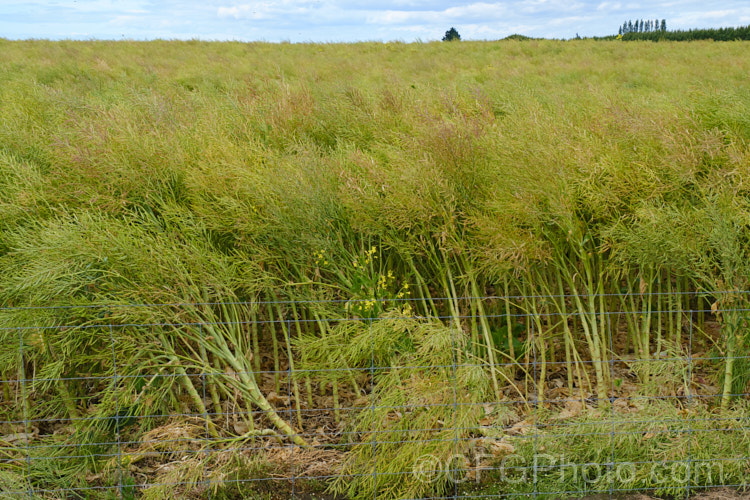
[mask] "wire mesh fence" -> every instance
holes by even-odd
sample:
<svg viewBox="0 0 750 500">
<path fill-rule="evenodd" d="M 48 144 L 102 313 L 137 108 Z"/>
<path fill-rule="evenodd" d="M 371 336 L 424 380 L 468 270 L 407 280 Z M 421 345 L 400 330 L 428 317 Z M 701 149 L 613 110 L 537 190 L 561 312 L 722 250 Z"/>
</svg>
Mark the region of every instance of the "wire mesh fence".
<svg viewBox="0 0 750 500">
<path fill-rule="evenodd" d="M 750 424 L 747 308 L 718 306 L 703 295 L 626 294 L 591 296 L 456 297 L 431 300 L 433 314 L 416 314 L 412 299 L 392 300 L 388 308 L 373 301 L 293 301 L 132 305 L 122 304 L 3 309 L 0 424 L 0 495 L 10 498 L 288 498 L 460 498 L 621 496 L 630 493 L 684 497 L 722 487 L 743 491 L 750 476 Z"/>
</svg>

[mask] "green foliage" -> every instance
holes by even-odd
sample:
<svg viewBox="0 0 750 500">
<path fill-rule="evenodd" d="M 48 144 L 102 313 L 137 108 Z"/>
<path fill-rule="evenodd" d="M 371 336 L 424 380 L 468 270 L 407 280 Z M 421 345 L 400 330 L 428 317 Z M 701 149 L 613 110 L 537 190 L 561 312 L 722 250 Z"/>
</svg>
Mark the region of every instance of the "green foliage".
<svg viewBox="0 0 750 500">
<path fill-rule="evenodd" d="M 611 424 L 602 422 L 602 415 L 592 411 L 563 422 L 556 420 L 557 412 L 539 411 L 538 424 L 549 428 L 549 434 L 535 438 L 504 436 L 503 443 L 514 447 L 514 455 L 509 459 L 493 461 L 489 466 L 490 472 L 483 477 L 487 485 L 474 494 L 489 496 L 499 494 L 534 495 L 543 498 L 558 498 L 561 492 L 584 492 L 588 495 L 606 494 L 610 491 L 635 491 L 647 489 L 654 495 L 675 497 L 686 495 L 689 488 L 716 487 L 726 484 L 743 484 L 749 460 L 745 457 L 734 460 L 724 459 L 750 443 L 750 434 L 742 427 L 741 419 L 747 417 L 748 407 L 744 403 L 730 413 L 731 417 L 722 426 L 723 432 L 708 432 L 716 425 L 712 413 L 702 403 L 694 403 L 689 415 L 667 404 L 656 402 L 648 408 L 628 410 L 630 414 L 618 413 L 615 418 L 622 422 L 613 433 Z M 612 469 L 602 465 L 613 461 L 615 465 Z M 688 424 L 693 432 L 683 431 Z M 690 481 L 685 480 L 689 467 Z"/>
<path fill-rule="evenodd" d="M 514 36 L 502 42 L 446 44 L 262 44 L 183 42 L 0 42 L 0 377 L 12 381 L 33 373 L 29 384 L 4 384 L 2 420 L 88 417 L 55 436 L 32 441 L 57 446 L 77 442 L 85 453 L 63 461 L 33 460 L 31 473 L 15 465 L 0 471 L 0 488 L 76 486 L 97 470 L 103 483 L 113 484 L 112 463 L 95 457 L 96 442 L 112 437 L 112 422 L 134 442 L 168 423 L 138 416 L 214 412 L 236 407 L 273 414 L 261 391 L 302 382 L 321 386 L 333 400 L 345 392 L 357 394 L 356 409 L 384 403 L 417 407 L 399 416 L 384 409 L 338 415 L 341 425 L 358 433 L 345 457 L 346 470 L 364 474 L 355 486 L 337 483 L 337 490 L 401 497 L 428 494 L 410 475 L 388 485 L 365 474 L 375 457 L 381 470 L 401 470 L 421 449 L 417 438 L 446 437 L 455 422 L 467 429 L 460 437 L 473 440 L 489 403 L 506 396 L 545 399 L 545 380 L 555 377 L 574 398 L 607 397 L 610 386 L 624 387 L 621 374 L 609 373 L 609 361 L 644 355 L 633 393 L 684 388 L 684 367 L 659 364 L 663 353 L 685 353 L 684 320 L 701 322 L 687 312 L 715 304 L 711 331 L 703 324 L 692 348 L 725 357 L 701 375 L 720 384 L 724 398 L 705 391 L 706 412 L 739 412 L 748 377 L 746 324 L 731 311 L 747 308 L 745 290 L 750 279 L 749 258 L 750 63 L 745 43 L 639 44 L 579 41 L 573 44 Z M 205 470 L 221 475 L 233 466 L 187 459 L 168 479 L 199 483 Z M 251 439 L 216 419 L 217 448 L 236 446 Z M 296 377 L 254 381 L 253 371 L 294 365 Z M 600 442 L 558 441 L 572 446 L 579 460 L 593 460 Z M 618 342 L 610 349 L 603 311 L 621 316 Z M 381 446 L 372 457 L 372 426 L 390 441 L 416 436 L 404 446 Z M 483 412 L 452 411 L 454 379 L 461 398 Z M 651 448 L 629 443 L 632 458 L 670 445 L 663 442 Z M 670 415 L 675 407 L 643 407 L 640 411 Z M 658 39 L 673 32 L 651 30 L 636 35 Z M 207 357 L 219 368 L 204 381 Z M 437 443 L 430 450 L 442 457 L 453 451 Z M 196 304 L 215 305 L 142 307 L 136 304 Z M 454 358 L 467 367 L 446 373 Z M 203 335 L 212 337 L 211 348 L 202 353 Z M 288 435 L 278 420 L 271 433 Z M 8 447 L 13 458 L 25 456 L 20 448 Z M 730 453 L 717 432 L 717 449 Z M 211 331 L 194 325 L 222 323 Z M 395 368 L 374 374 L 373 365 Z M 742 28 L 724 33 L 736 39 Z"/>
<path fill-rule="evenodd" d="M 460 41 L 461 39 L 460 35 L 456 29 L 452 27 L 448 30 L 447 30 L 443 38 L 442 37 L 442 41 Z"/>
<path fill-rule="evenodd" d="M 632 21 L 626 21 L 619 29 L 619 35 L 638 33 L 666 32 L 666 20 L 662 18 L 661 23 L 658 19 L 645 21 L 641 19 L 642 20 L 636 20 L 634 24 Z"/>
<path fill-rule="evenodd" d="M 729 41 L 750 40 L 750 26 L 704 29 L 676 30 L 666 31 L 666 21 L 663 19 L 658 30 L 653 30 L 644 31 L 640 28 L 624 32 L 622 39 L 628 41 L 637 40 L 660 41 L 687 41 L 700 40 Z"/>
<path fill-rule="evenodd" d="M 464 339 L 455 330 L 435 321 L 419 321 L 392 314 L 374 322 L 368 321 L 342 323 L 322 343 L 320 338 L 311 336 L 300 339 L 298 346 L 307 356 L 303 369 L 357 368 L 365 374 L 373 364 L 379 368 L 373 376 L 373 389 L 366 407 L 351 423 L 350 431 L 363 435 L 354 444 L 343 467 L 342 476 L 334 481 L 332 489 L 352 497 L 368 498 L 375 493 L 390 498 L 417 498 L 450 486 L 444 478 L 437 485 L 422 481 L 416 474 L 403 474 L 428 453 L 447 461 L 457 453 L 456 440 L 465 441 L 471 428 L 477 425 L 480 413 L 475 406 L 486 398 L 490 389 L 488 375 L 481 366 L 471 365 L 449 368 L 463 349 Z M 373 464 L 379 472 L 378 477 L 371 475 Z"/>
<path fill-rule="evenodd" d="M 494 345 L 500 352 L 507 353 L 511 353 L 510 342 L 512 342 L 513 347 L 513 351 L 517 357 L 522 356 L 526 351 L 527 346 L 525 340 L 526 329 L 524 324 L 520 323 L 512 323 L 511 328 L 512 336 L 510 341 L 508 334 L 508 326 L 506 322 L 498 328 L 493 328 L 491 332 Z"/>
<path fill-rule="evenodd" d="M 503 40 L 511 40 L 522 41 L 533 40 L 533 38 L 524 35 L 518 34 L 513 34 L 504 38 Z"/>
</svg>

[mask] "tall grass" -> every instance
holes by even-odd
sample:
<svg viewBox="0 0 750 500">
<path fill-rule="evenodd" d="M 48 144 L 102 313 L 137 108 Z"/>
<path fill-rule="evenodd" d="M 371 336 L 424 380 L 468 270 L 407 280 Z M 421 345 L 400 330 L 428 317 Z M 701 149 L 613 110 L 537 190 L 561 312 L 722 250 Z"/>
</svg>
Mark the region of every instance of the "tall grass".
<svg viewBox="0 0 750 500">
<path fill-rule="evenodd" d="M 697 324 L 696 349 L 712 349 L 721 362 L 710 369 L 721 395 L 712 401 L 727 413 L 748 382 L 746 318 L 736 311 L 747 309 L 748 191 L 750 94 L 745 43 L 640 44 L 508 40 L 500 43 L 308 45 L 181 42 L 0 42 L 0 324 L 2 380 L 20 380 L 25 371 L 40 379 L 30 384 L 5 384 L 3 395 L 7 418 L 66 419 L 94 444 L 113 422 L 175 411 L 203 415 L 207 434 L 223 443 L 245 442 L 267 434 L 306 447 L 304 408 L 315 404 L 316 393 L 331 394 L 337 420 L 363 438 L 351 448 L 343 470 L 359 474 L 374 459 L 395 470 L 409 461 L 417 447 L 385 447 L 373 458 L 366 431 L 382 415 L 340 411 L 340 396 L 346 392 L 396 404 L 419 404 L 393 389 L 401 384 L 415 392 L 437 383 L 424 397 L 443 402 L 447 374 L 428 365 L 465 364 L 481 368 L 451 375 L 471 404 L 519 397 L 529 408 L 556 401 L 549 381 L 561 368 L 567 397 L 607 406 L 619 375 L 613 372 L 614 360 L 637 359 L 638 386 L 647 393 L 664 377 L 654 364 L 665 352 L 684 353 L 693 339 L 682 330 L 685 322 Z M 476 426 L 477 415 L 445 408 L 404 415 L 382 430 L 398 438 L 434 419 L 454 428 Z M 386 491 L 394 497 L 421 494 L 420 486 L 404 478 Z M 266 399 L 288 386 L 293 420 Z M 215 417 L 231 407 L 251 415 L 232 429 Z M 333 486 L 349 493 L 386 488 L 368 479 Z M 9 472 L 8 480 L 44 486 L 50 475 Z M 140 436 L 161 423 L 146 417 L 126 430 Z M 194 304 L 189 306 L 113 307 L 128 304 Z M 393 370 L 376 377 L 371 363 Z M 706 318 L 718 321 L 719 333 L 706 325 Z M 448 330 L 453 343 L 437 346 Z M 65 306 L 57 309 L 29 309 L 25 306 Z M 89 385 L 80 377 L 102 377 Z M 420 368 L 403 372 L 404 362 Z"/>
</svg>

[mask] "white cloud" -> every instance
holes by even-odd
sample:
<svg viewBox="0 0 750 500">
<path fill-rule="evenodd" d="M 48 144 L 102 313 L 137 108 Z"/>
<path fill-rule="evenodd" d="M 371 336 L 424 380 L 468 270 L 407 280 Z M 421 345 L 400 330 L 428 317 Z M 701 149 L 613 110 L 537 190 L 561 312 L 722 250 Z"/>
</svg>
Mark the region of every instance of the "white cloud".
<svg viewBox="0 0 750 500">
<path fill-rule="evenodd" d="M 443 10 L 401 10 L 371 11 L 366 14 L 365 21 L 369 24 L 402 24 L 419 22 L 440 23 L 460 22 L 465 24 L 476 21 L 491 22 L 504 19 L 508 13 L 508 8 L 500 3 L 488 3 L 481 2 L 460 6 L 447 8 Z"/>
<path fill-rule="evenodd" d="M 496 0 L 381 0 L 376 3 L 366 0 L 202 0 L 196 3 L 180 0 L 0 0 L 0 35 L 13 38 L 91 38 L 187 38 L 292 41 L 353 41 L 366 39 L 439 40 L 449 26 L 456 26 L 464 39 L 498 39 L 513 33 L 552 38 L 570 38 L 578 32 L 583 36 L 613 34 L 625 19 L 653 18 L 666 19 L 670 28 L 734 26 L 750 23 L 750 6 L 747 0 L 723 0 L 716 2 L 697 0 Z"/>
<path fill-rule="evenodd" d="M 138 16 L 128 15 L 121 15 L 115 17 L 109 21 L 109 24 L 121 26 L 125 26 L 130 24 L 138 19 Z"/>
<path fill-rule="evenodd" d="M 243 19 L 258 20 L 269 19 L 281 12 L 279 5 L 271 2 L 259 2 L 252 4 L 245 4 L 229 7 L 219 7 L 217 13 L 219 17 L 231 17 L 235 19 Z"/>
<path fill-rule="evenodd" d="M 465 6 L 453 7 L 445 10 L 445 13 L 450 16 L 454 16 L 463 18 L 468 17 L 474 18 L 495 19 L 506 14 L 508 9 L 501 3 L 474 3 Z"/>
<path fill-rule="evenodd" d="M 118 1 L 114 0 L 84 0 L 78 1 L 69 1 L 47 2 L 52 7 L 69 10 L 81 13 L 102 13 L 125 12 L 129 10 L 143 10 L 146 2 L 137 0 Z"/>
<path fill-rule="evenodd" d="M 222 6 L 217 9 L 217 15 L 220 17 L 231 17 L 237 19 L 252 19 L 256 20 L 293 15 L 310 15 L 312 12 L 323 13 L 331 9 L 331 6 L 318 2 L 306 0 L 282 0 L 276 1 L 255 2 L 250 4 L 242 4 L 229 7 Z"/>
<path fill-rule="evenodd" d="M 252 18 L 256 18 L 256 10 L 254 10 L 254 6 L 248 5 L 239 5 L 241 6 L 223 7 L 219 7 L 217 14 L 220 17 L 232 17 L 236 19 L 244 18 L 248 17 Z"/>
<path fill-rule="evenodd" d="M 528 1 L 516 0 L 511 8 L 515 11 L 537 15 L 544 17 L 554 14 L 577 11 L 583 8 L 592 9 L 593 5 L 587 5 L 584 1 L 573 2 L 569 0 L 532 0 Z"/>
<path fill-rule="evenodd" d="M 715 19 L 719 19 L 732 16 L 733 17 L 738 15 L 738 10 L 715 10 L 701 13 L 701 17 L 706 18 Z"/>
<path fill-rule="evenodd" d="M 600 3 L 597 7 L 597 11 L 601 12 L 604 11 L 612 11 L 621 10 L 623 5 L 619 2 L 605 2 L 607 1 Z"/>
<path fill-rule="evenodd" d="M 750 6 L 741 8 L 716 10 L 696 10 L 681 12 L 680 15 L 667 18 L 668 25 L 673 28 L 682 29 L 711 27 L 728 26 L 737 26 L 745 24 L 750 20 Z"/>
</svg>

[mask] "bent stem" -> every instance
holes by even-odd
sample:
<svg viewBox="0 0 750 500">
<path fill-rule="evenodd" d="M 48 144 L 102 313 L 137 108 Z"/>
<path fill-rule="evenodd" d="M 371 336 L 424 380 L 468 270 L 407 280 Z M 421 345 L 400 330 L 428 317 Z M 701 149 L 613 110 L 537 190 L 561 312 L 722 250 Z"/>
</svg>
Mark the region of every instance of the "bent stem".
<svg viewBox="0 0 750 500">
<path fill-rule="evenodd" d="M 206 331 L 205 344 L 207 351 L 218 358 L 235 372 L 233 377 L 228 379 L 241 393 L 246 398 L 254 405 L 259 408 L 274 426 L 296 444 L 302 447 L 310 446 L 300 435 L 296 433 L 288 423 L 281 419 L 273 407 L 263 395 L 254 377 L 250 359 L 231 347 L 241 345 L 241 314 L 237 305 L 229 303 L 223 306 L 225 315 L 229 321 L 218 321 L 211 309 L 206 309 L 197 313 L 205 317 L 206 321 L 202 324 L 202 328 Z M 195 328 L 191 326 L 187 333 L 191 340 L 200 342 L 202 340 Z"/>
</svg>

